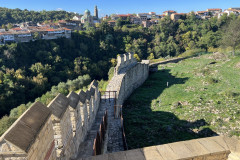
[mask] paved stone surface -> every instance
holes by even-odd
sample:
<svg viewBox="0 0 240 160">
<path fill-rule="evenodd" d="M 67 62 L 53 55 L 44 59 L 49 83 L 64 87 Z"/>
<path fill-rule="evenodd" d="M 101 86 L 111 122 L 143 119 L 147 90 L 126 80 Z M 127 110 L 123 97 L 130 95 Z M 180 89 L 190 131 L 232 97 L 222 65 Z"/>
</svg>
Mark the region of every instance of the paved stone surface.
<svg viewBox="0 0 240 160">
<path fill-rule="evenodd" d="M 94 139 L 96 138 L 97 132 L 98 131 L 103 117 L 105 112 L 108 107 L 109 103 L 104 100 L 102 100 L 100 104 L 100 106 L 97 113 L 96 118 L 92 126 L 90 131 L 88 131 L 85 141 L 80 144 L 79 151 L 77 158 L 77 159 L 89 157 L 93 155 L 93 149 Z"/>
<path fill-rule="evenodd" d="M 90 131 L 88 133 L 84 142 L 80 144 L 79 151 L 78 155 L 76 159 L 86 158 L 92 156 L 93 152 L 92 151 L 94 140 L 99 129 L 100 124 L 106 110 L 108 111 L 108 124 L 107 128 L 108 138 L 107 147 L 107 151 L 103 151 L 107 153 L 108 153 L 120 151 L 123 151 L 123 144 L 121 132 L 121 123 L 120 118 L 116 119 L 114 117 L 114 94 L 110 94 L 110 98 L 109 100 L 109 95 L 107 92 L 106 94 L 102 96 L 102 98 L 99 109 L 97 113 L 95 121 L 92 126 Z"/>
<path fill-rule="evenodd" d="M 123 145 L 122 135 L 121 126 L 121 119 L 119 118 L 114 118 L 114 103 L 113 98 L 112 100 L 108 106 L 108 121 L 109 123 L 108 128 L 109 126 L 108 135 L 108 140 L 107 149 L 107 153 L 118 152 L 118 151 L 122 151 L 124 150 Z"/>
</svg>

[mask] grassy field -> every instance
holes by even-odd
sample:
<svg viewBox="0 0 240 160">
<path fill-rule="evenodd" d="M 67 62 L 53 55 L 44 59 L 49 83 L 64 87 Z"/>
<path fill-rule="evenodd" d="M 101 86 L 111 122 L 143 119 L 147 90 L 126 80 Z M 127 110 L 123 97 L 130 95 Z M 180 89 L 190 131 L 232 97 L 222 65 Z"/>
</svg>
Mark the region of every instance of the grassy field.
<svg viewBox="0 0 240 160">
<path fill-rule="evenodd" d="M 130 149 L 173 142 L 203 137 L 211 136 L 219 134 L 226 134 L 232 136 L 240 136 L 240 57 L 231 57 L 221 54 L 208 54 L 198 57 L 187 59 L 176 64 L 167 64 L 158 67 L 158 72 L 152 73 L 144 84 L 133 93 L 125 103 L 123 110 L 124 122 L 128 145 Z"/>
</svg>

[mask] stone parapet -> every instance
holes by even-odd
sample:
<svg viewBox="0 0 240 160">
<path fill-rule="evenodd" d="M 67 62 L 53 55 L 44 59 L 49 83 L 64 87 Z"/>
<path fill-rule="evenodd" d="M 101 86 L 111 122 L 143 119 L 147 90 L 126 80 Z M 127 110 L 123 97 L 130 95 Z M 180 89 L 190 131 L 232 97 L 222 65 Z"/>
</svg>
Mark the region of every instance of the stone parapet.
<svg viewBox="0 0 240 160">
<path fill-rule="evenodd" d="M 125 53 L 127 54 L 122 54 L 118 55 L 117 60 L 117 66 L 115 67 L 114 74 L 116 75 L 120 73 L 122 69 L 126 68 L 137 63 L 137 62 L 133 55 L 135 54 L 132 53 Z"/>
<path fill-rule="evenodd" d="M 117 91 L 117 105 L 122 105 L 125 99 L 130 96 L 133 91 L 137 88 L 148 78 L 149 72 L 149 60 L 142 60 L 144 61 L 138 63 L 134 57 L 133 59 L 133 54 L 131 53 L 126 53 L 128 54 L 119 55 L 118 58 L 118 63 L 116 67 L 115 68 L 115 73 L 107 88 L 108 91 Z"/>
<path fill-rule="evenodd" d="M 219 136 L 215 136 L 217 137 L 213 137 L 197 139 L 166 144 L 162 145 L 147 147 L 139 149 L 125 151 L 123 152 L 119 152 L 97 156 L 93 158 L 87 158 L 89 159 L 100 160 L 104 159 L 105 160 L 118 160 L 122 159 L 127 160 L 230 160 L 229 157 L 236 160 L 240 158 L 240 141 L 232 138 Z"/>
<path fill-rule="evenodd" d="M 56 152 L 54 144 L 54 134 L 53 127 L 51 119 L 51 110 L 39 102 L 36 102 L 20 117 L 16 121 L 0 138 L 0 159 L 18 160 L 22 159 L 23 160 L 27 159 L 31 160 L 38 159 L 56 159 Z"/>
<path fill-rule="evenodd" d="M 47 107 L 39 102 L 34 103 L 20 118 L 0 137 L 0 159 L 23 160 L 54 160 L 58 159 L 62 160 L 75 158 L 77 156 L 80 144 L 83 142 L 89 129 L 95 119 L 97 111 L 99 107 L 100 99 L 100 94 L 98 88 L 98 82 L 94 80 L 91 84 L 87 92 L 81 91 L 78 93 L 72 92 L 66 97 L 59 93 L 50 103 Z"/>
</svg>

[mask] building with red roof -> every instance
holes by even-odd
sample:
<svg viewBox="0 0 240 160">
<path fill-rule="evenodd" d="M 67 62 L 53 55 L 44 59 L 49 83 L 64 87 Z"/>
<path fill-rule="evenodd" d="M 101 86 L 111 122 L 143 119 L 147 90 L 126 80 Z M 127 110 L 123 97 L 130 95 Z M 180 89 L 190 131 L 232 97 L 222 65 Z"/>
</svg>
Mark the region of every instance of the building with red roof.
<svg viewBox="0 0 240 160">
<path fill-rule="evenodd" d="M 176 21 L 180 19 L 185 19 L 187 14 L 185 13 L 172 13 L 174 14 L 170 14 L 172 15 L 170 16 L 172 20 L 175 20 Z"/>
<path fill-rule="evenodd" d="M 167 16 L 172 16 L 170 15 L 178 12 L 171 10 L 167 10 L 169 11 L 164 11 L 163 14 Z"/>
<path fill-rule="evenodd" d="M 214 8 L 216 9 L 209 9 L 205 10 L 210 13 L 209 14 L 212 16 L 216 16 L 218 14 L 222 13 L 222 9 L 218 8 Z"/>
</svg>

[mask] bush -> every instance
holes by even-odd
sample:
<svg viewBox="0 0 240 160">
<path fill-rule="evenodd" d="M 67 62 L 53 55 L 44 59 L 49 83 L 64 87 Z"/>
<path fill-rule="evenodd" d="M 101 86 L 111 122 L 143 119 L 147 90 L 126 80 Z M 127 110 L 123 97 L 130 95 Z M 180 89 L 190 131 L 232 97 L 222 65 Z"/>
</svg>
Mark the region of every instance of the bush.
<svg viewBox="0 0 240 160">
<path fill-rule="evenodd" d="M 15 122 L 17 118 L 7 117 L 9 116 L 5 116 L 1 118 L 0 121 L 0 136 Z"/>
<path fill-rule="evenodd" d="M 197 54 L 199 53 L 200 55 L 200 53 L 205 51 L 202 49 L 191 49 L 193 50 L 188 50 L 178 56 L 179 57 L 191 57 L 199 55 Z"/>
<path fill-rule="evenodd" d="M 154 59 L 150 60 L 150 63 L 154 63 L 161 62 L 165 60 L 164 58 L 160 58 L 158 59 Z"/>
<path fill-rule="evenodd" d="M 108 79 L 111 80 L 114 75 L 114 67 L 111 67 L 108 72 Z"/>
<path fill-rule="evenodd" d="M 210 84 L 218 83 L 220 81 L 216 78 L 209 77 L 208 79 L 207 77 L 207 82 Z"/>
<path fill-rule="evenodd" d="M 108 81 L 104 81 L 103 78 L 100 82 L 99 80 L 99 90 L 102 91 L 106 91 L 107 85 L 108 85 Z"/>
<path fill-rule="evenodd" d="M 149 60 L 153 60 L 154 58 L 154 54 L 153 53 L 149 53 L 151 54 L 146 58 Z"/>
<path fill-rule="evenodd" d="M 224 95 L 229 98 L 235 98 L 239 96 L 240 94 L 240 93 L 235 92 L 230 90 L 228 90 L 224 92 Z"/>
<path fill-rule="evenodd" d="M 208 50 L 208 52 L 218 52 L 220 50 L 217 48 L 209 47 Z"/>
</svg>

